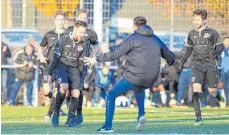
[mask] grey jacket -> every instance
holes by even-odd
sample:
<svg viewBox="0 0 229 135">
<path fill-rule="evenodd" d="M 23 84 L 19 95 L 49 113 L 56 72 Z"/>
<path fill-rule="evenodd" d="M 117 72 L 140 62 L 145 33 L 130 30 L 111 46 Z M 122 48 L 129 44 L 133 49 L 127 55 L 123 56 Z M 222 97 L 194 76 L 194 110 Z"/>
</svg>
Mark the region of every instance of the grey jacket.
<svg viewBox="0 0 229 135">
<path fill-rule="evenodd" d="M 14 63 L 19 64 L 23 64 L 25 60 L 26 61 L 29 62 L 33 62 L 34 65 L 37 65 L 39 63 L 37 54 L 34 51 L 31 56 L 28 56 L 26 52 L 25 53 L 25 49 L 22 50 L 17 52 L 14 58 Z M 34 79 L 35 71 L 35 70 L 32 66 L 31 68 L 27 66 L 24 67 L 16 68 L 16 75 L 15 75 L 18 80 L 25 81 L 30 81 Z"/>
</svg>

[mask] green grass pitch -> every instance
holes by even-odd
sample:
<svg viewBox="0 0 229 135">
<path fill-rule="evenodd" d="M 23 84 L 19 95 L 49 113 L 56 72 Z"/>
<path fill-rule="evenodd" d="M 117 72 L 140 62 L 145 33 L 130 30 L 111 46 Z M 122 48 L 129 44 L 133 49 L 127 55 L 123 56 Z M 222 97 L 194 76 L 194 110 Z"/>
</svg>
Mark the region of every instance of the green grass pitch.
<svg viewBox="0 0 229 135">
<path fill-rule="evenodd" d="M 206 108 L 202 110 L 204 125 L 200 126 L 194 126 L 193 123 L 195 119 L 193 111 L 193 108 L 146 108 L 146 117 L 147 121 L 145 127 L 142 131 L 135 131 L 137 112 L 137 108 L 129 109 L 131 108 L 116 108 L 113 124 L 114 134 L 229 134 L 229 108 Z M 60 123 L 59 127 L 52 127 L 51 123 L 44 122 L 44 116 L 47 111 L 48 107 L 40 107 L 34 108 L 22 107 L 20 106 L 16 107 L 2 106 L 1 109 L 1 133 L 4 134 L 97 134 L 96 129 L 100 127 L 104 121 L 104 114 L 105 110 L 96 108 L 83 108 L 84 118 L 84 122 L 77 128 L 69 128 L 64 126 L 66 116 L 60 116 Z M 63 109 L 66 111 L 66 108 Z"/>
</svg>

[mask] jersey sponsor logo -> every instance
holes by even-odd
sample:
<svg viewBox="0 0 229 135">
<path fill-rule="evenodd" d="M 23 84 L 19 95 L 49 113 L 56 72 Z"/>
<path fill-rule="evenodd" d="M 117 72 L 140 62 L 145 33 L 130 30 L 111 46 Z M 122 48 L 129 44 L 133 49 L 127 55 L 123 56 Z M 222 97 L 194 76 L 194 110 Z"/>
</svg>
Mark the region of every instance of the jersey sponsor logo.
<svg viewBox="0 0 229 135">
<path fill-rule="evenodd" d="M 55 37 L 50 38 L 53 39 L 55 39 Z"/>
<path fill-rule="evenodd" d="M 204 45 L 206 46 L 210 43 L 208 41 L 194 41 L 194 44 L 197 45 Z"/>
<path fill-rule="evenodd" d="M 210 34 L 209 33 L 205 33 L 204 36 L 204 38 L 210 37 Z"/>
<path fill-rule="evenodd" d="M 197 38 L 197 36 L 194 36 L 194 38 Z"/>
<path fill-rule="evenodd" d="M 70 45 L 66 45 L 66 47 L 70 48 L 71 46 Z"/>
<path fill-rule="evenodd" d="M 83 49 L 82 46 L 78 46 L 77 50 L 80 51 L 84 50 Z"/>
</svg>

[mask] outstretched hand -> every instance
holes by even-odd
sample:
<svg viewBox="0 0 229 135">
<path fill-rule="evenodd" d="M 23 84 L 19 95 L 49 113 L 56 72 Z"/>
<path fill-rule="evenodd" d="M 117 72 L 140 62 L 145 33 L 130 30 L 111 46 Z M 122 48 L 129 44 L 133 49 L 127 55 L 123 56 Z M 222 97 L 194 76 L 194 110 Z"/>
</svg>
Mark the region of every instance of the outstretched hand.
<svg viewBox="0 0 229 135">
<path fill-rule="evenodd" d="M 84 61 L 85 65 L 89 66 L 90 69 L 94 64 L 98 63 L 97 62 L 95 55 L 94 57 L 84 57 Z"/>
</svg>

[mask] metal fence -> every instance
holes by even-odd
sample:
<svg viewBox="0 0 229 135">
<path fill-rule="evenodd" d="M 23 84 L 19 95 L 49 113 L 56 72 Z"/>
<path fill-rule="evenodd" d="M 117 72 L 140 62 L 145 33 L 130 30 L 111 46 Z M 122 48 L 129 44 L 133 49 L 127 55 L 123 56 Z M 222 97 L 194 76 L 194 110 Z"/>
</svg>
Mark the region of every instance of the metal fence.
<svg viewBox="0 0 229 135">
<path fill-rule="evenodd" d="M 119 32 L 131 32 L 132 21 L 135 16 L 145 16 L 147 19 L 147 23 L 155 30 L 159 30 L 177 32 L 188 32 L 193 29 L 192 18 L 192 11 L 199 8 L 205 8 L 209 13 L 209 25 L 217 30 L 222 37 L 229 35 L 229 0 L 2 0 L 1 3 L 2 16 L 1 21 L 1 28 L 14 28 L 37 29 L 42 35 L 49 30 L 54 28 L 53 25 L 53 17 L 57 10 L 65 12 L 69 19 L 73 23 L 75 12 L 82 7 L 88 11 L 88 19 L 89 27 L 94 27 L 95 30 L 102 30 L 103 32 L 112 33 L 108 30 L 111 27 L 118 27 L 112 31 Z M 101 34 L 103 39 L 108 40 L 109 36 L 103 36 L 106 34 Z M 101 12 L 101 21 L 97 18 Z M 35 105 L 37 105 L 37 93 L 35 93 L 36 96 Z M 100 7 L 97 3 L 101 4 L 101 10 L 96 8 Z M 174 35 L 170 37 L 170 41 L 174 41 L 172 40 Z M 98 21 L 102 24 L 97 26 Z M 101 32 L 95 31 L 99 34 Z M 37 84 L 33 85 L 37 87 Z"/>
<path fill-rule="evenodd" d="M 132 19 L 136 16 L 141 15 L 145 16 L 152 27 L 157 30 L 170 30 L 171 27 L 173 27 L 175 31 L 182 31 L 186 32 L 190 31 L 193 27 L 192 22 L 192 10 L 199 8 L 204 8 L 208 10 L 209 14 L 209 25 L 215 28 L 223 36 L 227 34 L 228 36 L 229 22 L 229 0 L 164 0 L 102 0 L 103 25 L 106 27 L 110 25 L 111 18 L 114 16 L 117 18 L 123 18 Z M 89 13 L 89 20 L 88 22 L 92 28 L 95 19 L 94 16 L 95 13 L 94 4 L 98 0 L 2 0 L 1 11 L 2 9 L 2 28 L 35 28 L 39 30 L 42 35 L 49 29 L 53 28 L 53 16 L 57 10 L 61 10 L 65 12 L 71 20 L 74 18 L 74 14 L 77 9 L 82 8 L 87 9 Z"/>
</svg>

